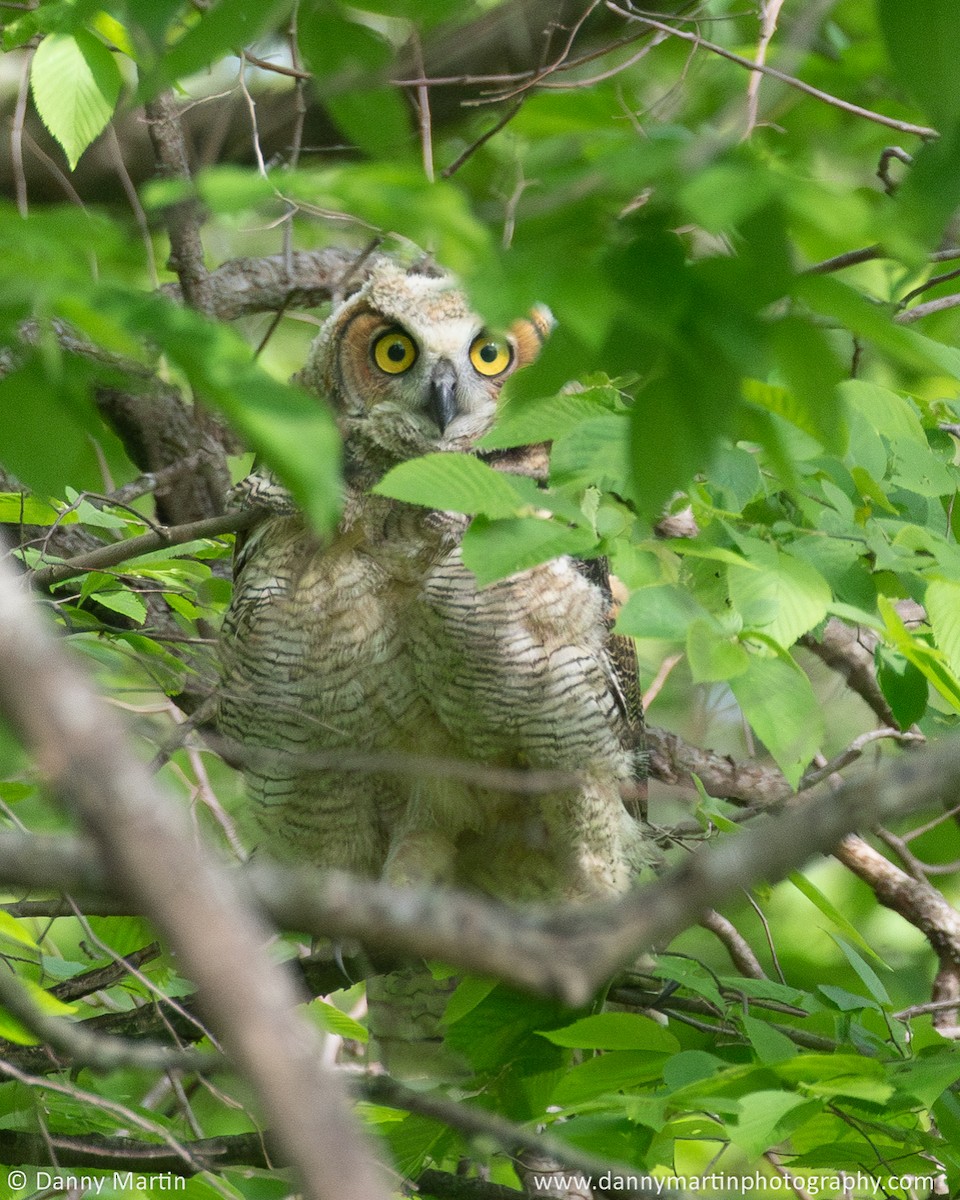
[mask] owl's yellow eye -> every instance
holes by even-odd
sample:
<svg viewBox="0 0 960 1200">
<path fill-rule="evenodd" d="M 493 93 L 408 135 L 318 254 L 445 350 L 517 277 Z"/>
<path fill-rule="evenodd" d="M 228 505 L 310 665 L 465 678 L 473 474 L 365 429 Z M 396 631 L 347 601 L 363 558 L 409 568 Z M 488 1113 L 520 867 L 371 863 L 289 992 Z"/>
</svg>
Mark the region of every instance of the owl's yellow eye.
<svg viewBox="0 0 960 1200">
<path fill-rule="evenodd" d="M 488 377 L 499 375 L 509 367 L 513 358 L 513 352 L 509 343 L 502 339 L 493 337 L 485 333 L 482 333 L 475 338 L 470 347 L 469 356 L 471 363 L 477 372 Z"/>
<path fill-rule="evenodd" d="M 377 366 L 386 373 L 396 375 L 403 373 L 410 369 L 416 361 L 418 354 L 416 345 L 410 337 L 399 329 L 391 329 L 379 336 L 373 344 L 372 355 Z"/>
</svg>

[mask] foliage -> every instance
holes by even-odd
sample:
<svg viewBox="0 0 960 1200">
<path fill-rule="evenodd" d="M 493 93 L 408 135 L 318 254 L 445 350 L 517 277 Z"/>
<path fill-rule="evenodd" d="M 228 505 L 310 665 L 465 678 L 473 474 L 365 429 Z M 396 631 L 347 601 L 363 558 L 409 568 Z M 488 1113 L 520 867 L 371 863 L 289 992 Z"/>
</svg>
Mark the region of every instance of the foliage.
<svg viewBox="0 0 960 1200">
<path fill-rule="evenodd" d="M 373 230 L 399 255 L 421 246 L 458 272 L 493 327 L 543 301 L 558 325 L 538 366 L 517 379 L 485 449 L 552 440 L 549 487 L 501 474 L 472 456 L 432 456 L 396 467 L 378 487 L 387 496 L 471 514 L 463 557 L 484 584 L 560 554 L 605 555 L 630 593 L 616 627 L 637 640 L 646 680 L 681 655 L 651 718 L 742 755 L 747 725 L 794 789 L 872 723 L 859 701 L 839 692 L 805 650 L 834 618 L 873 639 L 878 688 L 897 726 L 937 739 L 953 730 L 960 713 L 960 559 L 956 511 L 960 378 L 957 307 L 924 305 L 948 296 L 954 210 L 960 205 L 960 110 L 953 61 L 960 19 L 953 1 L 840 0 L 809 24 L 797 0 L 784 3 L 771 60 L 811 86 L 872 111 L 859 115 L 768 78 L 760 84 L 761 123 L 747 123 L 743 67 L 669 37 L 613 45 L 643 31 L 628 19 L 594 35 L 607 53 L 513 96 L 513 82 L 437 124 L 431 161 L 459 168 L 434 182 L 408 93 L 388 80 L 411 73 L 410 32 L 426 46 L 452 22 L 474 32 L 502 5 L 376 3 L 141 0 L 44 0 L 4 26 L 4 49 L 31 58 L 35 109 L 74 169 L 111 118 L 175 85 L 199 95 L 198 71 L 236 87 L 236 49 L 274 55 L 295 12 L 298 60 L 313 76 L 314 96 L 354 151 L 257 170 L 227 162 L 204 170 L 193 185 L 167 177 L 142 187 L 153 245 L 175 206 L 197 201 L 226 256 L 282 249 L 263 229 L 282 221 L 298 247 L 367 246 Z M 844 874 L 817 869 L 751 899 L 768 915 L 773 981 L 732 974 L 705 933 L 693 931 L 614 995 L 625 1011 L 579 1013 L 468 978 L 448 1009 L 446 1036 L 473 1071 L 455 1095 L 599 1159 L 664 1176 L 787 1170 L 815 1188 L 843 1171 L 881 1177 L 945 1174 L 951 1194 L 960 1188 L 960 1064 L 926 1015 L 912 1023 L 896 1014 L 925 1000 L 930 952 L 878 909 L 871 891 Z M 113 541 L 146 531 L 151 501 L 106 495 L 140 474 L 94 395 L 156 375 L 225 417 L 287 483 L 321 530 L 335 521 L 339 492 L 335 427 L 327 411 L 284 379 L 304 360 L 305 340 L 288 321 L 258 359 L 251 349 L 267 326 L 230 330 L 156 292 L 132 216 L 106 204 L 13 208 L 0 208 L 2 344 L 12 347 L 0 385 L 3 466 L 31 492 L 0 495 L 0 521 Z M 144 749 L 169 741 L 177 697 L 213 686 L 209 639 L 228 601 L 227 542 L 202 538 L 141 557 L 122 569 L 76 573 L 52 600 L 58 619 L 112 696 L 133 709 Z M 152 1139 L 195 1136 L 179 1104 L 146 1104 L 150 1073 L 130 1066 L 101 1075 L 79 1070 L 76 1087 L 123 1108 L 9 1081 L 0 1085 L 0 1129 L 117 1133 L 142 1117 Z M 58 1005 L 54 985 L 150 941 L 142 922 L 121 918 L 37 922 L 0 913 L 2 948 L 35 997 Z M 518 1184 L 508 1155 L 435 1118 L 367 1102 L 360 1110 L 406 1176 L 469 1159 L 488 1164 L 492 1182 Z M 197 817 L 210 835 L 232 843 L 242 784 L 214 752 L 176 749 L 162 775 L 188 801 L 219 799 Z M 73 1021 L 190 992 L 166 955 L 69 1008 Z M 3 736 L 4 818 L 38 832 L 65 827 L 17 747 Z M 228 1077 L 192 1096 L 192 1119 L 207 1137 L 255 1130 L 243 1082 Z M 703 36 L 738 54 L 756 55 L 757 18 L 725 0 L 701 6 Z M 283 1196 L 283 1173 L 256 1169 L 191 1179 L 184 1196 Z M 714 836 L 736 837 L 736 803 L 699 794 L 663 807 Z M 936 812 L 910 845 L 935 867 L 958 859 L 957 831 Z M 315 1014 L 355 1058 L 362 1035 L 348 990 Z M 891 182 L 890 121 L 913 157 Z M 0 1009 L 0 1036 L 22 1046 L 32 1035 Z M 664 511 L 692 516 L 680 538 L 657 526 Z M 65 326 L 90 344 L 79 354 L 59 336 Z M 42 535 L 22 551 L 28 566 L 41 562 Z M 745 903 L 729 912 L 737 923 L 754 919 Z M 157 629 L 157 602 L 174 623 Z"/>
</svg>

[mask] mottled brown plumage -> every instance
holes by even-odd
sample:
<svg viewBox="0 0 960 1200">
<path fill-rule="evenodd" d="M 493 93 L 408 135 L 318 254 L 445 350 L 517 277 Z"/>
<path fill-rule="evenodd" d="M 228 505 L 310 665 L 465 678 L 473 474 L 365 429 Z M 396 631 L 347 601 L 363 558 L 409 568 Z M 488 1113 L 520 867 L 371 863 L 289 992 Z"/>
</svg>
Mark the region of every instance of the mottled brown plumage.
<svg viewBox="0 0 960 1200">
<path fill-rule="evenodd" d="M 368 489 L 395 463 L 430 451 L 469 450 L 492 423 L 502 382 L 533 357 L 550 324 L 545 311 L 517 324 L 502 344 L 488 337 L 447 275 L 407 271 L 384 258 L 358 293 L 333 309 L 299 380 L 334 403 L 345 438 L 347 491 L 344 518 L 334 538 L 322 545 L 277 485 L 258 475 L 245 482 L 240 493 L 270 514 L 249 534 L 236 560 L 234 597 L 223 628 L 219 719 L 222 732 L 244 746 L 250 795 L 263 847 L 273 854 L 413 883 L 441 882 L 478 889 L 507 899 L 588 898 L 623 891 L 646 854 L 642 831 L 620 798 L 638 776 L 641 719 L 635 675 L 610 641 L 605 566 L 560 558 L 481 589 L 459 558 L 466 518 L 373 496 Z M 481 778 L 381 770 L 390 753 L 418 754 L 470 763 L 568 772 L 579 780 L 542 795 L 496 792 Z M 337 756 L 377 755 L 375 771 L 341 769 Z M 511 451 L 502 468 L 523 471 L 522 457 Z"/>
</svg>

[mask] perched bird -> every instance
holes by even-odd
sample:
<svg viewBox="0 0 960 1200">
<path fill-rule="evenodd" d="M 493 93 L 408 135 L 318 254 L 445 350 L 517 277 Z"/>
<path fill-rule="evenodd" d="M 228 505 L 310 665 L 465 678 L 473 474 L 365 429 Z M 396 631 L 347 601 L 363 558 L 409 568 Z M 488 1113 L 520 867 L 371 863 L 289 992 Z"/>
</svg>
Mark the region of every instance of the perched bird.
<svg viewBox="0 0 960 1200">
<path fill-rule="evenodd" d="M 264 850 L 277 857 L 342 868 L 404 884 L 448 883 L 508 899 L 589 899 L 623 891 L 648 854 L 642 828 L 621 798 L 642 776 L 641 717 L 632 647 L 609 633 L 610 596 L 602 560 L 584 564 L 564 556 L 483 588 L 461 562 L 460 543 L 468 518 L 391 500 L 369 491 L 392 465 L 430 452 L 469 451 L 493 423 L 501 389 L 508 376 L 534 359 L 552 321 L 540 308 L 499 337 L 486 330 L 450 277 L 434 268 L 407 269 L 386 257 L 376 260 L 362 288 L 332 308 L 298 381 L 333 404 L 345 440 L 346 500 L 341 526 L 328 541 L 316 536 L 275 481 L 256 474 L 239 486 L 242 500 L 266 509 L 236 554 L 234 593 L 221 638 L 220 730 L 243 747 L 249 794 Z M 491 766 L 565 773 L 554 788 L 538 794 L 498 790 Z M 534 449 L 487 460 L 501 469 L 536 474 L 544 451 Z M 458 771 L 411 770 L 410 756 L 457 761 Z"/>
</svg>

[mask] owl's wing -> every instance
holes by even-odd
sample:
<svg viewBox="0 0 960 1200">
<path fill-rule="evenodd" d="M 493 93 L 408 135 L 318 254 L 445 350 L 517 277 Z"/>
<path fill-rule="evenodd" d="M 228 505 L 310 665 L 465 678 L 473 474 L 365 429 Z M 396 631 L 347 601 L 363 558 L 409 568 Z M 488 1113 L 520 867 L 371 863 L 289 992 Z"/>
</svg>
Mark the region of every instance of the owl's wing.
<svg viewBox="0 0 960 1200">
<path fill-rule="evenodd" d="M 621 735 L 623 747 L 630 752 L 634 766 L 631 795 L 624 797 L 625 807 L 636 820 L 645 822 L 647 815 L 647 790 L 648 758 L 645 746 L 643 705 L 636 650 L 633 639 L 613 632 L 618 606 L 615 600 L 608 559 L 601 556 L 588 559 L 574 559 L 577 569 L 604 595 L 607 626 L 605 648 L 611 666 L 610 687 L 622 719 Z M 539 443 L 526 446 L 490 452 L 479 456 L 496 469 L 509 473 L 527 475 L 545 485 L 548 478 L 550 443 Z"/>
<path fill-rule="evenodd" d="M 642 690 L 640 683 L 636 648 L 632 638 L 613 631 L 618 607 L 614 596 L 608 559 L 603 555 L 595 558 L 574 560 L 581 573 L 600 590 L 606 602 L 607 635 L 605 647 L 612 670 L 610 685 L 623 722 L 621 736 L 622 745 L 631 753 L 633 763 L 632 794 L 624 797 L 624 805 L 636 820 L 645 822 L 647 817 L 647 761 Z"/>
</svg>

